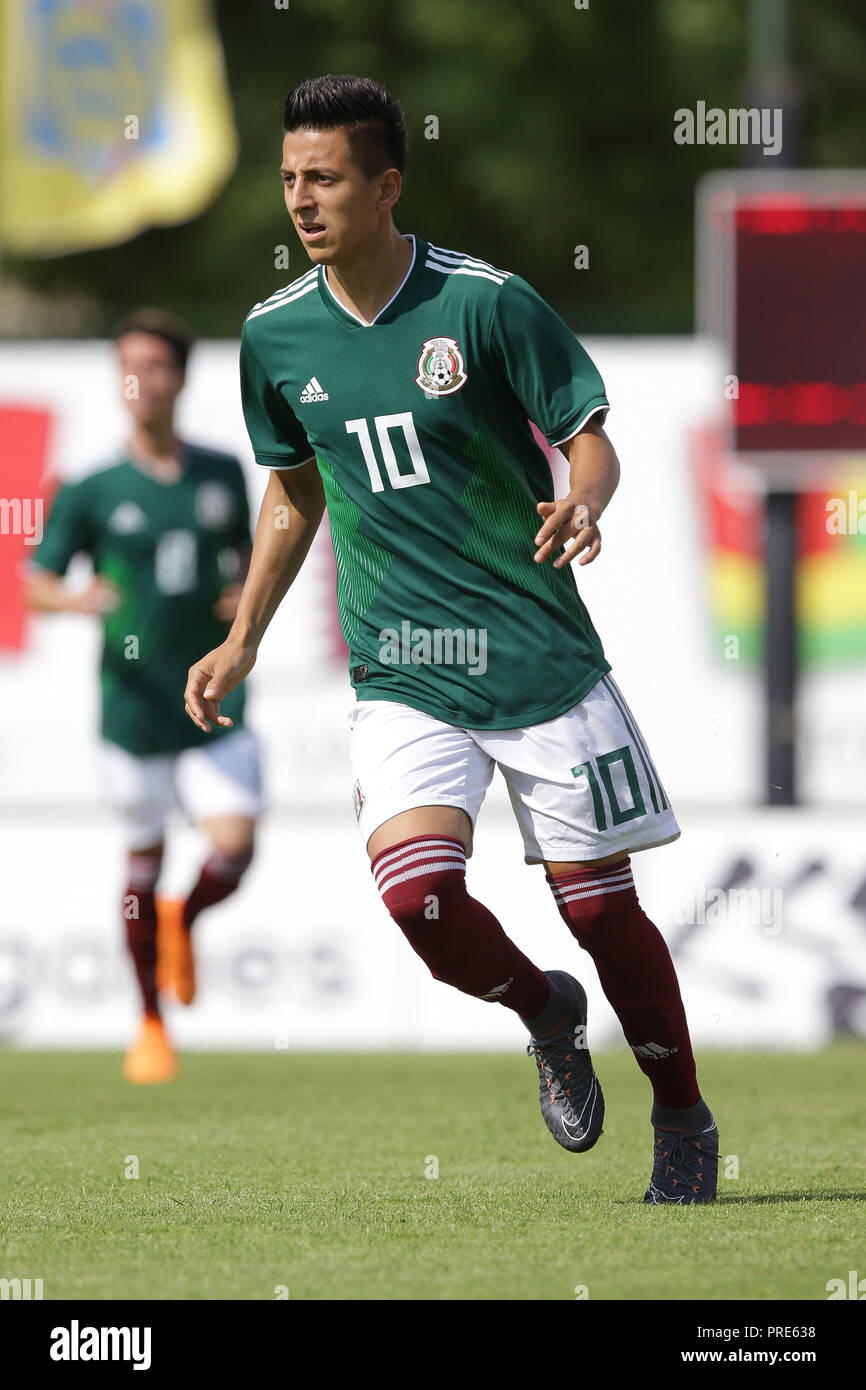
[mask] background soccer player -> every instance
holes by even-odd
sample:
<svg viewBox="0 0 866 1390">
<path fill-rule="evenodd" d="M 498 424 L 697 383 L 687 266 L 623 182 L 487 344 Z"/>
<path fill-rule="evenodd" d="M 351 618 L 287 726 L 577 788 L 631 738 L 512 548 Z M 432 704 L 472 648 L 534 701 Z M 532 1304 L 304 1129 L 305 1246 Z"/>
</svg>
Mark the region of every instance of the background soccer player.
<svg viewBox="0 0 866 1390">
<path fill-rule="evenodd" d="M 593 1147 L 605 1110 L 585 1041 L 586 994 L 566 971 L 542 972 L 511 942 L 494 916 L 466 892 L 465 867 L 477 814 L 496 764 L 505 775 L 529 863 L 544 863 L 557 907 L 575 938 L 593 958 L 605 992 L 654 1091 L 655 1151 L 646 1202 L 711 1201 L 716 1189 L 719 1135 L 700 1092 L 678 983 L 665 941 L 638 904 L 628 852 L 670 842 L 680 832 L 641 734 L 615 682 L 569 567 L 594 561 L 601 547 L 597 521 L 617 486 L 620 466 L 602 425 L 609 408 L 601 378 L 572 333 L 524 280 L 476 258 L 400 234 L 392 220 L 407 154 L 403 112 L 383 88 L 367 79 L 328 76 L 304 83 L 287 98 L 282 170 L 287 208 L 314 265 L 306 274 L 252 309 L 243 327 L 241 363 L 245 416 L 258 463 L 272 469 L 259 520 L 249 575 L 228 640 L 190 669 L 186 707 L 201 730 L 231 726 L 231 711 L 222 704 L 249 670 L 269 621 L 302 564 L 327 502 L 337 564 L 339 608 L 357 700 L 351 715 L 355 807 L 377 885 L 389 912 L 437 979 L 514 1011 L 527 1025 L 539 1071 L 542 1114 L 557 1141 L 574 1152 Z M 550 500 L 550 471 L 530 432 L 531 419 L 570 460 L 569 496 Z"/>
<path fill-rule="evenodd" d="M 210 741 L 190 724 L 178 699 L 190 658 L 203 643 L 220 642 L 235 614 L 250 550 L 248 503 L 241 468 L 235 458 L 179 440 L 173 427 L 177 399 L 183 387 L 191 337 L 184 325 L 157 310 L 133 313 L 117 328 L 116 343 L 124 399 L 133 430 L 118 462 L 58 490 L 37 555 L 29 595 L 32 606 L 45 612 L 73 612 L 101 617 L 105 631 L 101 667 L 101 773 L 107 800 L 123 821 L 129 854 L 123 911 L 128 947 L 133 960 L 144 1008 L 142 1027 L 125 1056 L 124 1073 L 130 1081 L 144 1083 L 172 1080 L 178 1061 L 160 1013 L 158 990 L 172 989 L 182 1003 L 191 1003 L 196 989 L 190 930 L 200 912 L 234 892 L 250 862 L 261 801 L 258 746 L 252 731 L 243 728 L 244 688 L 230 694 L 233 729 Z M 175 796 L 208 836 L 211 851 L 189 896 L 180 904 L 156 898 L 167 812 Z M 71 592 L 62 579 L 73 556 L 81 551 L 92 558 L 94 575 L 84 592 Z"/>
</svg>

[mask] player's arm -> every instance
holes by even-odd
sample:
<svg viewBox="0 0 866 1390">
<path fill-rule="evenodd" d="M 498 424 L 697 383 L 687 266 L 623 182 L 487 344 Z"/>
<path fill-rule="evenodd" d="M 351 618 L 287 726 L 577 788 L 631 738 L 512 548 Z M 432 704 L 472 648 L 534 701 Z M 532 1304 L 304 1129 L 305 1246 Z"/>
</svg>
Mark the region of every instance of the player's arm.
<svg viewBox="0 0 866 1390">
<path fill-rule="evenodd" d="M 602 424 L 605 412 L 598 411 L 574 437 L 560 448 L 570 462 L 569 495 L 561 500 L 539 503 L 537 509 L 544 522 L 534 539 L 538 548 L 533 558 L 540 564 L 566 544 L 569 548 L 552 562 L 558 568 L 577 559 L 580 565 L 591 563 L 597 556 L 602 545 L 597 522 L 615 492 L 620 476 L 619 460 Z"/>
<path fill-rule="evenodd" d="M 29 573 L 25 593 L 26 602 L 34 610 L 46 613 L 75 613 L 87 615 L 101 615 L 111 610 L 117 603 L 118 596 L 114 585 L 101 575 L 94 575 L 84 591 L 70 591 L 62 575 L 34 565 Z"/>
<path fill-rule="evenodd" d="M 252 549 L 249 508 L 245 482 L 240 464 L 235 459 L 233 468 L 237 511 L 232 530 L 228 537 L 229 543 L 226 554 L 230 557 L 234 567 L 232 576 L 223 586 L 213 608 L 214 615 L 229 626 L 236 616 L 239 601 L 249 569 Z"/>
<path fill-rule="evenodd" d="M 193 723 L 210 733 L 212 720 L 227 728 L 233 721 L 219 713 L 220 701 L 244 679 L 255 663 L 258 646 L 276 610 L 300 570 L 318 529 L 325 507 L 324 491 L 314 458 L 290 470 L 272 469 L 260 510 L 248 572 L 234 621 L 224 643 L 190 668 L 185 695 L 186 710 Z"/>
<path fill-rule="evenodd" d="M 94 542 L 88 506 L 80 485 L 66 483 L 61 486 L 50 509 L 44 533 L 28 572 L 24 599 L 32 609 L 45 613 L 76 613 L 88 615 L 103 615 L 116 606 L 119 598 L 118 592 L 108 579 L 95 573 L 84 591 L 69 590 L 64 577 L 74 554 L 93 554 Z"/>
<path fill-rule="evenodd" d="M 561 318 L 520 276 L 510 275 L 501 286 L 495 302 L 488 337 L 491 358 L 526 411 L 527 418 L 535 423 L 551 446 L 563 449 L 571 467 L 568 497 L 539 503 L 537 509 L 542 521 L 535 537 L 535 562 L 543 563 L 569 541 L 569 549 L 552 562 L 557 569 L 579 557 L 581 565 L 593 561 L 601 546 L 596 522 L 617 486 L 620 464 L 603 428 L 609 405 L 601 376 L 590 357 Z"/>
</svg>

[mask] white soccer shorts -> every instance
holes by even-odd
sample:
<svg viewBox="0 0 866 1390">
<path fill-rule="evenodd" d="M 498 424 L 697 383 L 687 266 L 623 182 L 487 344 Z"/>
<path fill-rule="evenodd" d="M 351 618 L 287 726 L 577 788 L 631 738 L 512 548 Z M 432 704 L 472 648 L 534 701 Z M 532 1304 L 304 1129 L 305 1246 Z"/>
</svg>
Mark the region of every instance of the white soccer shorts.
<svg viewBox="0 0 866 1390">
<path fill-rule="evenodd" d="M 365 845 L 377 827 L 399 813 L 426 805 L 451 806 L 465 810 L 474 825 L 497 764 L 504 776 L 523 839 L 526 862 L 584 862 L 661 845 L 679 838 L 680 830 L 642 734 L 614 680 L 606 674 L 580 703 L 556 719 L 521 729 L 491 731 L 457 728 L 403 704 L 384 700 L 357 701 L 348 714 L 356 817 Z"/>
<path fill-rule="evenodd" d="M 263 809 L 258 740 L 250 729 L 241 729 L 213 741 L 172 754 L 137 756 L 115 744 L 103 740 L 100 746 L 99 767 L 104 799 L 124 824 L 126 846 L 131 850 L 144 849 L 161 842 L 170 809 L 177 803 L 193 823 L 221 816 L 259 817 Z"/>
</svg>

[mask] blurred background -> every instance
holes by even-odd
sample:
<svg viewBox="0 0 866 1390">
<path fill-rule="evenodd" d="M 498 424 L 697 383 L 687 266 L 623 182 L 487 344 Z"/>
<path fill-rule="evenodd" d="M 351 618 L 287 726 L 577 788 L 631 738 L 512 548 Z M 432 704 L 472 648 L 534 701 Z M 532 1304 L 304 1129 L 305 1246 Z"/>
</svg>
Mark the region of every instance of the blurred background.
<svg viewBox="0 0 866 1390">
<path fill-rule="evenodd" d="M 354 72 L 382 80 L 406 108 L 411 158 L 396 225 L 526 276 L 578 334 L 602 371 L 612 408 L 607 427 L 622 462 L 622 484 L 603 521 L 604 554 L 577 578 L 615 673 L 641 724 L 684 830 L 677 844 L 634 859 L 639 895 L 671 945 L 698 1046 L 817 1048 L 835 1036 L 866 1036 L 866 163 L 862 101 L 866 20 L 861 1 L 751 0 L 521 0 L 206 2 L 202 0 L 6 0 L 3 10 L 0 238 L 0 825 L 0 1036 L 21 1046 L 125 1046 L 136 1002 L 117 909 L 124 881 L 121 838 L 100 801 L 95 766 L 99 632 L 92 619 L 29 615 L 20 595 L 39 515 L 62 479 L 79 477 L 108 461 L 127 432 L 109 335 L 118 316 L 145 303 L 182 315 L 198 334 L 180 414 L 181 435 L 241 458 L 255 515 L 266 479 L 251 459 L 236 378 L 239 328 L 248 309 L 308 268 L 283 206 L 279 174 L 282 105 L 291 86 L 321 72 Z M 272 624 L 250 682 L 249 722 L 263 739 L 269 809 L 256 860 L 240 892 L 195 927 L 201 955 L 201 1001 L 171 1021 L 181 1047 L 307 1048 L 514 1048 L 511 1018 L 434 984 L 391 923 L 374 890 L 353 817 L 345 715 L 352 697 L 335 613 L 333 556 L 325 522 L 304 571 Z M 580 964 L 538 870 L 525 867 L 503 784 L 496 780 L 481 815 L 468 882 L 542 968 Z M 177 816 L 167 862 L 168 887 L 184 892 L 202 855 L 196 831 Z M 585 971 L 597 1041 L 621 1046 L 621 1034 L 591 972 Z M 765 128 L 714 119 L 739 109 L 782 115 Z M 550 460 L 558 489 L 566 482 L 560 455 Z M 339 877 L 339 903 L 321 888 Z"/>
</svg>

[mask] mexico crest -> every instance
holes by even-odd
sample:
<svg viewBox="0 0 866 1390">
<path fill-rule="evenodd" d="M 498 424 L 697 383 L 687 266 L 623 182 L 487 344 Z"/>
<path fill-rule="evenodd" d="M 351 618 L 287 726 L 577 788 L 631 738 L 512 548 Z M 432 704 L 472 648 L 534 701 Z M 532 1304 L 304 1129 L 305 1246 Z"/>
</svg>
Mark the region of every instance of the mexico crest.
<svg viewBox="0 0 866 1390">
<path fill-rule="evenodd" d="M 457 341 L 449 337 L 434 337 L 423 342 L 418 361 L 415 382 L 426 394 L 443 395 L 454 393 L 464 385 L 467 379 L 465 364 Z"/>
<path fill-rule="evenodd" d="M 236 514 L 235 499 L 230 489 L 220 482 L 206 481 L 199 485 L 196 491 L 194 504 L 196 519 L 205 528 L 218 531 L 226 529 Z"/>
</svg>

